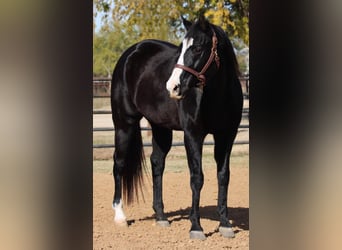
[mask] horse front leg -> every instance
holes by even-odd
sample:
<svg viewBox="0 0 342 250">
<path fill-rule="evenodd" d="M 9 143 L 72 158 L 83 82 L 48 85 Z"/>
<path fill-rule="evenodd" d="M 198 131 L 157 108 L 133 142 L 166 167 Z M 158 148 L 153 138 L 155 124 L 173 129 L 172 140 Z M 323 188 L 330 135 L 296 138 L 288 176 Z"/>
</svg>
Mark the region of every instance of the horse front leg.
<svg viewBox="0 0 342 250">
<path fill-rule="evenodd" d="M 167 129 L 155 126 L 156 125 L 151 124 L 152 126 L 153 140 L 152 138 L 153 151 L 150 158 L 152 168 L 153 186 L 153 208 L 155 212 L 156 216 L 156 221 L 157 225 L 164 227 L 170 226 L 170 224 L 166 217 L 164 213 L 164 206 L 162 197 L 163 189 L 163 182 L 162 182 L 165 165 L 165 158 L 171 147 L 172 141 L 172 130 Z"/>
<path fill-rule="evenodd" d="M 218 205 L 217 210 L 220 217 L 219 231 L 223 237 L 230 238 L 236 237 L 233 230 L 232 231 L 232 226 L 229 221 L 228 216 L 228 208 L 227 204 L 228 198 L 228 188 L 230 177 L 230 173 L 229 164 L 231 151 L 233 143 L 235 136 L 221 135 L 214 135 L 215 145 L 214 154 L 217 165 L 218 192 Z"/>
<path fill-rule="evenodd" d="M 200 220 L 199 203 L 200 205 L 200 193 L 203 186 L 204 179 L 202 169 L 202 151 L 203 145 L 204 135 L 194 135 L 185 131 L 184 135 L 184 139 L 187 156 L 190 173 L 190 184 L 192 192 L 192 206 L 190 214 L 191 227 L 190 234 L 190 239 L 199 239 L 203 240 L 207 238 L 206 237 L 203 232 L 203 228 L 201 227 Z"/>
</svg>

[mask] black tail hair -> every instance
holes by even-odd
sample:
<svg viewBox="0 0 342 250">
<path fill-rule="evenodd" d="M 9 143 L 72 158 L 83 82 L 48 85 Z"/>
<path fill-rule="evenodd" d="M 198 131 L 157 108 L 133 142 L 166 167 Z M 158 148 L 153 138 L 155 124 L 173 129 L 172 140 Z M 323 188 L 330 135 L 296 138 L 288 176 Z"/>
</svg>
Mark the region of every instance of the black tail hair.
<svg viewBox="0 0 342 250">
<path fill-rule="evenodd" d="M 139 193 L 141 193 L 142 198 L 145 203 L 143 191 L 143 187 L 144 183 L 143 176 L 144 172 L 146 172 L 146 163 L 143 148 L 140 126 L 138 123 L 134 130 L 132 138 L 129 143 L 128 150 L 125 161 L 126 163 L 123 169 L 122 177 L 123 191 L 123 198 L 127 205 L 131 204 L 134 200 L 139 201 Z"/>
</svg>

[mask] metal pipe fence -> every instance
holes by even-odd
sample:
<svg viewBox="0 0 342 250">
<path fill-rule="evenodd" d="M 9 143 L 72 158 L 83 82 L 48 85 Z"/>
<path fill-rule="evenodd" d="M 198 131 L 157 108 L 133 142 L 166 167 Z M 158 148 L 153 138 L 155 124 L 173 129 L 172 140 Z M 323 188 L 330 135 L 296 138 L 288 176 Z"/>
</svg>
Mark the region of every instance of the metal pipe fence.
<svg viewBox="0 0 342 250">
<path fill-rule="evenodd" d="M 111 78 L 93 78 L 93 98 L 110 98 L 110 92 Z M 244 76 L 239 78 L 242 86 L 244 97 L 245 99 L 249 99 L 249 76 Z M 115 127 L 93 127 L 93 133 L 100 132 L 110 132 L 115 131 Z M 113 148 L 116 146 L 113 144 L 93 144 L 93 149 L 104 148 Z M 93 115 L 107 115 L 111 114 L 111 110 L 93 110 Z M 249 108 L 243 108 L 242 119 L 246 119 L 248 122 L 249 112 Z M 237 145 L 249 144 L 249 140 L 242 140 L 236 141 L 233 143 Z M 249 129 L 249 123 L 247 124 L 240 124 L 239 129 L 239 133 L 244 129 Z M 184 142 L 173 142 L 171 146 L 184 146 Z M 151 131 L 151 127 L 141 127 L 141 131 Z M 214 145 L 214 141 L 205 141 L 203 145 Z M 153 143 L 146 143 L 146 142 L 142 144 L 145 147 L 151 147 Z"/>
</svg>

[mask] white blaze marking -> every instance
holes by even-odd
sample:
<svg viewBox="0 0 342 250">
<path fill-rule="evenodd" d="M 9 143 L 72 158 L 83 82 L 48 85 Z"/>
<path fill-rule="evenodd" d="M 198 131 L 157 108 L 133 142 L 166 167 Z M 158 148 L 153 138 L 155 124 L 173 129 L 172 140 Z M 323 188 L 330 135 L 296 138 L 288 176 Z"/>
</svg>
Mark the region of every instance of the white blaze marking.
<svg viewBox="0 0 342 250">
<path fill-rule="evenodd" d="M 114 221 L 117 223 L 121 223 L 126 221 L 126 217 L 124 213 L 123 208 L 122 200 L 121 199 L 119 204 L 113 204 L 113 209 L 115 210 L 115 214 Z"/>
<path fill-rule="evenodd" d="M 169 91 L 171 96 L 175 95 L 175 97 L 178 93 L 178 90 L 176 91 L 177 93 L 174 93 L 174 88 L 180 84 L 180 76 L 183 70 L 179 68 L 174 68 L 170 77 L 166 84 L 166 87 L 168 91 Z M 188 38 L 183 40 L 182 50 L 177 62 L 177 64 L 184 65 L 184 55 L 186 51 L 193 43 L 193 38 Z"/>
</svg>

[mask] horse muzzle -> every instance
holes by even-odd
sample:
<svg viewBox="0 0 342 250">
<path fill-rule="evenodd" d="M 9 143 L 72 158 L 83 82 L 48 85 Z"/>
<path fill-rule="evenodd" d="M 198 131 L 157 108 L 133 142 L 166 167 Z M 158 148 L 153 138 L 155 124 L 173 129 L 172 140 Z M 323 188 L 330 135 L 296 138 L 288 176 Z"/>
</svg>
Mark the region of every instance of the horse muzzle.
<svg viewBox="0 0 342 250">
<path fill-rule="evenodd" d="M 180 93 L 180 85 L 176 85 L 170 92 L 169 90 L 170 97 L 174 99 L 181 99 L 182 97 L 182 95 Z"/>
<path fill-rule="evenodd" d="M 167 87 L 167 89 L 171 98 L 176 99 L 181 99 L 182 97 L 181 93 L 180 92 L 180 84 L 172 83 L 168 82 Z"/>
</svg>

